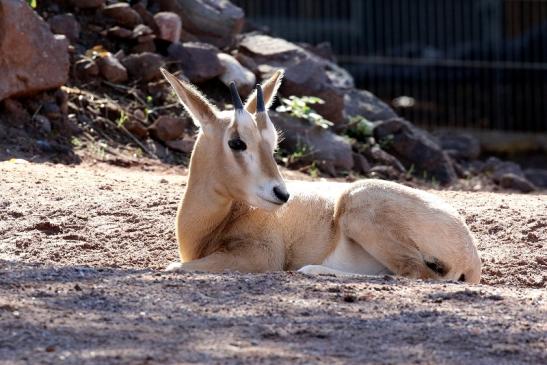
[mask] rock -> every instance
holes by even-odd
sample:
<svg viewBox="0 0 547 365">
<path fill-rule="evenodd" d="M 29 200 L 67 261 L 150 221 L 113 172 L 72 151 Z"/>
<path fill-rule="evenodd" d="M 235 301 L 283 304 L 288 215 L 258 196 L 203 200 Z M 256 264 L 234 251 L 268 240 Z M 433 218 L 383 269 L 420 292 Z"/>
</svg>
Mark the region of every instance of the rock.
<svg viewBox="0 0 547 365">
<path fill-rule="evenodd" d="M 232 56 L 224 53 L 219 53 L 218 58 L 221 64 L 225 69 L 224 73 L 220 77 L 220 79 L 227 87 L 233 80 L 236 84 L 239 92 L 241 96 L 245 96 L 249 95 L 256 85 L 256 77 L 252 72 L 245 68 Z"/>
<path fill-rule="evenodd" d="M 396 113 L 385 103 L 371 93 L 365 90 L 352 89 L 344 95 L 344 117 L 348 119 L 355 116 L 361 116 L 371 122 L 386 120 L 398 117 Z"/>
<path fill-rule="evenodd" d="M 394 168 L 398 172 L 404 173 L 406 170 L 402 163 L 395 157 L 379 148 L 377 145 L 373 147 L 365 150 L 364 153 L 366 157 L 375 161 L 380 164 L 390 166 Z"/>
<path fill-rule="evenodd" d="M 53 16 L 47 21 L 53 33 L 65 35 L 70 41 L 74 42 L 79 38 L 80 30 L 80 25 L 72 13 L 67 13 Z"/>
<path fill-rule="evenodd" d="M 70 3 L 75 7 L 83 9 L 98 8 L 105 4 L 106 0 L 70 0 Z"/>
<path fill-rule="evenodd" d="M 507 161 L 503 161 L 495 157 L 489 157 L 485 163 L 484 167 L 484 171 L 492 174 L 492 178 L 494 182 L 499 183 L 503 175 L 508 174 L 513 174 L 524 178 L 524 174 L 520 166 L 513 162 Z"/>
<path fill-rule="evenodd" d="M 143 23 L 141 16 L 133 9 L 132 9 L 128 3 L 118 3 L 106 6 L 102 10 L 103 15 L 112 19 L 118 24 L 130 28 L 132 28 L 139 24 Z"/>
<path fill-rule="evenodd" d="M 547 188 L 547 170 L 545 169 L 529 168 L 531 169 L 526 169 L 524 172 L 525 177 L 532 183 L 536 186 L 542 188 Z"/>
<path fill-rule="evenodd" d="M 479 140 L 469 134 L 451 131 L 440 131 L 433 134 L 438 140 L 443 150 L 450 156 L 457 160 L 474 160 L 478 158 L 481 152 L 480 144 Z"/>
<path fill-rule="evenodd" d="M 175 43 L 180 41 L 182 28 L 182 23 L 180 17 L 176 13 L 172 12 L 159 12 L 154 15 L 154 20 L 158 27 L 159 31 L 158 37 L 165 40 Z"/>
<path fill-rule="evenodd" d="M 182 139 L 179 139 L 165 142 L 168 147 L 177 151 L 182 152 L 188 154 L 190 154 L 193 150 L 196 140 L 195 138 L 186 136 Z"/>
<path fill-rule="evenodd" d="M 511 189 L 519 191 L 525 193 L 531 192 L 535 190 L 535 186 L 525 178 L 521 176 L 511 173 L 505 173 L 500 176 L 499 181 L 500 186 L 507 189 Z"/>
<path fill-rule="evenodd" d="M 353 159 L 354 163 L 353 170 L 361 174 L 367 174 L 371 167 L 370 164 L 366 158 L 362 155 L 358 153 L 353 153 Z"/>
<path fill-rule="evenodd" d="M 144 139 L 148 137 L 148 130 L 140 121 L 133 119 L 129 119 L 123 126 L 131 133 L 137 137 L 141 139 Z"/>
<path fill-rule="evenodd" d="M 132 6 L 132 8 L 141 16 L 141 20 L 142 18 L 144 24 L 151 28 L 154 33 L 155 34 L 159 35 L 159 28 L 154 19 L 154 16 L 146 9 L 145 5 L 146 1 L 141 1 Z"/>
<path fill-rule="evenodd" d="M 0 28 L 2 32 L 0 36 L 0 101 L 10 96 L 27 95 L 49 89 L 60 87 L 68 80 L 69 65 L 68 42 L 65 36 L 52 34 L 47 24 L 29 7 L 25 1 L 15 0 L 3 0 L 0 4 Z"/>
<path fill-rule="evenodd" d="M 159 117 L 149 128 L 150 134 L 155 138 L 164 142 L 175 140 L 182 136 L 184 132 L 190 125 L 189 121 L 186 119 L 164 115 Z"/>
<path fill-rule="evenodd" d="M 173 43 L 168 49 L 168 54 L 170 58 L 179 62 L 184 73 L 192 83 L 198 83 L 206 81 L 219 76 L 224 73 L 225 69 L 222 65 L 218 56 L 219 50 L 215 47 L 208 44 L 195 42 L 188 42 L 183 44 L 177 43 Z"/>
<path fill-rule="evenodd" d="M 184 30 L 196 36 L 203 42 L 212 44 L 220 48 L 224 48 L 233 44 L 236 35 L 242 30 L 244 23 L 244 14 L 242 9 L 225 0 L 159 0 L 160 8 L 163 11 L 173 12 L 179 15 Z"/>
<path fill-rule="evenodd" d="M 374 137 L 380 144 L 384 144 L 383 149 L 397 158 L 403 163 L 406 168 L 412 168 L 420 174 L 426 171 L 428 179 L 432 177 L 442 184 L 449 184 L 456 180 L 456 174 L 449 158 L 436 141 L 426 132 L 416 127 L 407 121 L 399 118 L 378 122 L 374 128 Z"/>
<path fill-rule="evenodd" d="M 41 132 L 45 134 L 47 134 L 51 133 L 52 127 L 51 128 L 51 123 L 47 117 L 38 114 L 33 119 L 36 125 L 37 129 Z"/>
<path fill-rule="evenodd" d="M 12 126 L 18 128 L 22 128 L 27 121 L 30 121 L 31 117 L 30 115 L 20 102 L 13 99 L 7 98 L 2 103 L 3 113 L 5 113 L 7 123 Z"/>
<path fill-rule="evenodd" d="M 239 53 L 252 59 L 258 66 L 257 68 L 261 78 L 266 78 L 277 69 L 281 68 L 285 70 L 284 81 L 280 90 L 281 96 L 288 97 L 292 95 L 299 96 L 316 96 L 328 102 L 314 105 L 314 109 L 325 118 L 335 123 L 343 122 L 344 96 L 349 88 L 353 88 L 353 80 L 347 72 L 331 62 L 314 54 L 299 46 L 282 39 L 270 37 L 266 35 L 251 33 L 242 37 L 238 47 Z"/>
<path fill-rule="evenodd" d="M 320 162 L 320 168 L 324 171 L 332 175 L 334 169 L 348 171 L 352 169 L 354 165 L 354 159 L 351 146 L 344 138 L 318 126 L 312 125 L 305 121 L 294 118 L 287 114 L 270 111 L 270 116 L 275 126 L 282 131 L 284 138 L 280 143 L 280 147 L 290 153 L 300 152 L 305 151 L 302 159 L 306 162 L 311 163 L 315 161 Z"/>
<path fill-rule="evenodd" d="M 77 61 L 76 61 L 73 67 L 73 72 L 76 79 L 80 81 L 86 82 L 98 76 L 100 72 L 99 68 L 97 64 L 93 59 L 87 58 L 83 58 Z"/>
<path fill-rule="evenodd" d="M 116 26 L 109 28 L 107 31 L 107 36 L 114 38 L 125 39 L 131 38 L 133 34 L 131 30 L 117 26 Z"/>
<path fill-rule="evenodd" d="M 127 69 L 128 74 L 134 79 L 138 79 L 144 81 L 150 81 L 161 77 L 160 67 L 164 65 L 163 59 L 160 55 L 148 52 L 144 52 L 139 54 L 134 54 L 124 57 L 121 62 L 123 66 Z"/>
<path fill-rule="evenodd" d="M 400 176 L 400 172 L 396 170 L 393 166 L 379 165 L 378 165 L 371 168 L 368 173 L 370 177 L 391 180 L 398 180 Z"/>
<path fill-rule="evenodd" d="M 153 40 L 155 37 L 151 28 L 143 24 L 139 24 L 133 29 L 131 37 L 135 39 L 141 43 L 148 41 Z"/>
<path fill-rule="evenodd" d="M 42 109 L 41 107 L 40 111 L 43 115 L 49 119 L 51 119 L 55 120 L 61 118 L 62 116 L 61 110 L 55 101 L 47 101 L 42 104 Z"/>
<path fill-rule="evenodd" d="M 122 83 L 128 80 L 128 74 L 126 69 L 117 58 L 112 55 L 113 54 L 108 53 L 107 55 L 98 59 L 97 62 L 101 75 L 108 81 L 115 83 Z"/>
</svg>

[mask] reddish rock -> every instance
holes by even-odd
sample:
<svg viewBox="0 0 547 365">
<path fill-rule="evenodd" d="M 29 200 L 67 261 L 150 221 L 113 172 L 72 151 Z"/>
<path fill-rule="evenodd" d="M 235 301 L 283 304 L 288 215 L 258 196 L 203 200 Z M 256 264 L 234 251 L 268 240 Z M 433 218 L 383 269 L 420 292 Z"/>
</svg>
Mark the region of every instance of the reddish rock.
<svg viewBox="0 0 547 365">
<path fill-rule="evenodd" d="M 148 137 L 148 130 L 140 121 L 132 119 L 129 119 L 124 125 L 124 126 L 128 131 L 134 135 L 139 138 L 144 139 Z"/>
<path fill-rule="evenodd" d="M 74 76 L 77 80 L 86 82 L 98 76 L 100 72 L 99 68 L 96 62 L 89 58 L 82 58 L 74 63 L 73 68 L 73 72 Z"/>
<path fill-rule="evenodd" d="M 160 12 L 154 15 L 154 20 L 158 27 L 159 31 L 159 38 L 167 40 L 171 42 L 179 42 L 180 40 L 182 28 L 182 23 L 180 17 L 176 13 L 170 12 Z"/>
<path fill-rule="evenodd" d="M 103 8 L 102 13 L 106 16 L 114 20 L 118 24 L 130 28 L 132 28 L 139 24 L 143 23 L 141 16 L 133 9 L 126 3 L 118 3 L 110 5 Z"/>
<path fill-rule="evenodd" d="M 168 147 L 174 150 L 188 154 L 190 154 L 192 151 L 194 147 L 196 140 L 195 138 L 191 137 L 184 136 L 184 138 L 165 142 Z"/>
<path fill-rule="evenodd" d="M 75 41 L 79 38 L 80 30 L 80 25 L 76 19 L 73 14 L 67 13 L 53 16 L 47 21 L 53 33 L 65 35 L 70 41 Z"/>
<path fill-rule="evenodd" d="M 188 120 L 181 118 L 170 116 L 160 116 L 149 128 L 150 134 L 156 138 L 164 142 L 175 140 L 182 136 L 185 130 L 189 125 Z"/>
<path fill-rule="evenodd" d="M 128 76 L 127 71 L 117 58 L 110 54 L 105 56 L 98 59 L 97 62 L 101 75 L 107 80 L 114 83 L 122 83 L 128 80 Z"/>
<path fill-rule="evenodd" d="M 169 46 L 168 51 L 169 57 L 179 62 L 185 74 L 192 83 L 200 83 L 219 76 L 224 73 L 225 69 L 221 63 L 218 57 L 219 50 L 215 47 L 208 44 L 196 42 L 189 42 L 184 44 L 174 43 Z"/>
<path fill-rule="evenodd" d="M 108 29 L 107 34 L 109 37 L 122 39 L 126 39 L 132 37 L 133 33 L 131 30 L 117 26 L 115 26 Z"/>
<path fill-rule="evenodd" d="M 161 77 L 160 66 L 161 68 L 164 64 L 162 57 L 157 54 L 148 52 L 144 52 L 139 54 L 134 54 L 124 57 L 121 62 L 127 70 L 129 75 L 134 79 L 145 81 L 150 81 Z"/>
<path fill-rule="evenodd" d="M 0 28 L 2 32 L 0 36 L 0 101 L 10 96 L 31 94 L 41 91 L 58 87 L 64 84 L 68 79 L 69 63 L 68 42 L 65 36 L 52 34 L 47 24 L 24 1 L 16 0 L 3 0 L 0 4 Z"/>
</svg>

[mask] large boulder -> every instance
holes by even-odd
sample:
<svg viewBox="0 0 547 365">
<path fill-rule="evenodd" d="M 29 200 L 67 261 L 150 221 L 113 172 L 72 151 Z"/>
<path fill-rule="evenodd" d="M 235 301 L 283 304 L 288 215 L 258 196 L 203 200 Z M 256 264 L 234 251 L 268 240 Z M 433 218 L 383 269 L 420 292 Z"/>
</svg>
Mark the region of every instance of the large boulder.
<svg viewBox="0 0 547 365">
<path fill-rule="evenodd" d="M 547 188 L 547 170 L 545 169 L 531 168 L 530 169 L 526 169 L 524 172 L 526 178 L 536 186 L 542 188 Z"/>
<path fill-rule="evenodd" d="M 443 149 L 452 157 L 457 160 L 474 160 L 478 158 L 481 152 L 480 143 L 478 139 L 468 134 L 454 131 L 439 131 L 434 134 Z"/>
<path fill-rule="evenodd" d="M 357 116 L 363 117 L 367 120 L 372 122 L 386 120 L 394 118 L 397 118 L 397 114 L 385 103 L 368 91 L 353 89 L 345 94 L 344 99 L 344 115 L 346 119 Z"/>
<path fill-rule="evenodd" d="M 400 118 L 397 118 L 379 122 L 374 126 L 374 138 L 381 144 L 385 150 L 400 160 L 407 168 L 411 168 L 422 175 L 423 172 L 427 173 L 427 178 L 433 178 L 442 184 L 449 184 L 456 180 L 456 174 L 450 159 L 435 140 L 426 132 L 416 127 L 407 121 Z"/>
<path fill-rule="evenodd" d="M 171 44 L 168 49 L 168 57 L 179 62 L 184 73 L 192 83 L 200 83 L 219 76 L 224 73 L 225 69 L 218 57 L 219 50 L 215 47 L 206 43 L 194 42 L 187 42 L 182 44 L 178 43 Z"/>
<path fill-rule="evenodd" d="M 227 86 L 233 81 L 237 84 L 238 91 L 242 97 L 248 96 L 256 84 L 256 78 L 254 74 L 239 63 L 233 56 L 223 53 L 219 53 L 218 58 L 221 64 L 225 69 L 224 73 L 220 76 L 220 80 Z"/>
<path fill-rule="evenodd" d="M 68 41 L 63 35 L 53 35 L 48 26 L 23 0 L 1 0 L 0 5 L 0 101 L 11 96 L 26 95 L 49 89 L 55 88 L 65 84 L 68 78 L 69 66 Z"/>
<path fill-rule="evenodd" d="M 350 171 L 354 166 L 354 158 L 351 145 L 342 137 L 335 134 L 319 126 L 312 125 L 306 121 L 294 118 L 285 113 L 279 113 L 270 111 L 269 114 L 276 128 L 282 132 L 283 138 L 280 143 L 280 147 L 290 153 L 298 153 L 302 155 L 301 158 L 305 163 L 319 162 L 319 168 L 325 172 L 335 175 L 337 170 L 344 171 Z"/>
<path fill-rule="evenodd" d="M 163 11 L 173 12 L 179 15 L 182 21 L 182 26 L 184 31 L 193 35 L 203 42 L 212 44 L 220 48 L 224 48 L 233 44 L 236 35 L 242 30 L 244 23 L 244 13 L 242 9 L 236 6 L 229 1 L 225 0 L 159 0 L 160 8 Z"/>
<path fill-rule="evenodd" d="M 352 77 L 344 70 L 332 62 L 317 55 L 295 44 L 282 39 L 256 33 L 250 33 L 242 37 L 239 43 L 238 50 L 241 54 L 250 58 L 257 64 L 260 78 L 265 78 L 276 69 L 281 68 L 285 70 L 284 81 L 280 90 L 281 95 L 287 97 L 292 95 L 299 96 L 316 96 L 328 102 L 322 104 L 314 105 L 314 109 L 325 118 L 335 123 L 343 122 L 344 96 L 354 85 Z"/>
<path fill-rule="evenodd" d="M 483 171 L 490 174 L 494 182 L 499 183 L 503 175 L 510 174 L 524 178 L 525 176 L 523 171 L 521 167 L 517 163 L 510 161 L 505 161 L 501 160 L 496 157 L 489 157 L 486 161 L 483 167 Z"/>
</svg>

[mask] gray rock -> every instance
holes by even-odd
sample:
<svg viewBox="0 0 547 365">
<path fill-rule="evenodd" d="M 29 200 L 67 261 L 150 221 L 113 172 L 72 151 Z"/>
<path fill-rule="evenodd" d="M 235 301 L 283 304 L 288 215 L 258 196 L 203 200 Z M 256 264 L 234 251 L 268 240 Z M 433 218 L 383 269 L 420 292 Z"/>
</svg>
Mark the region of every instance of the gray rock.
<svg viewBox="0 0 547 365">
<path fill-rule="evenodd" d="M 200 41 L 212 44 L 220 48 L 224 48 L 233 44 L 236 35 L 242 30 L 244 23 L 244 13 L 242 9 L 236 6 L 229 1 L 223 0 L 159 0 L 160 10 L 177 13 L 182 21 L 183 33 L 189 33 L 197 37 Z"/>
<path fill-rule="evenodd" d="M 452 157 L 457 160 L 475 160 L 480 156 L 481 150 L 480 143 L 478 139 L 470 135 L 469 134 L 451 131 L 443 131 L 441 132 L 436 132 L 434 135 L 438 140 L 442 148 Z"/>
<path fill-rule="evenodd" d="M 179 15 L 173 12 L 159 12 L 154 15 L 154 20 L 157 25 L 159 29 L 159 38 L 175 43 L 180 41 L 181 34 L 182 28 L 182 23 Z"/>
<path fill-rule="evenodd" d="M 444 185 L 449 184 L 455 181 L 457 177 L 453 167 L 451 161 L 436 141 L 426 132 L 416 127 L 407 121 L 399 118 L 376 123 L 374 130 L 374 137 L 379 143 L 384 144 L 383 149 L 397 158 L 408 168 L 413 167 L 415 171 L 422 175 L 423 171 L 427 173 L 427 178 L 432 177 Z"/>
<path fill-rule="evenodd" d="M 353 153 L 353 159 L 354 163 L 353 170 L 361 174 L 367 174 L 371 168 L 369 161 L 362 155 L 358 153 Z"/>
<path fill-rule="evenodd" d="M 284 113 L 279 113 L 271 111 L 270 116 L 275 126 L 282 131 L 284 137 L 279 146 L 290 153 L 305 150 L 306 152 L 303 159 L 310 163 L 316 161 L 322 163 L 318 166 L 325 172 L 332 174 L 334 170 L 341 170 L 348 171 L 352 169 L 354 165 L 354 159 L 351 145 L 343 138 L 321 127 L 312 125 L 305 121 L 294 118 Z"/>
<path fill-rule="evenodd" d="M 526 178 L 536 186 L 542 188 L 547 188 L 547 170 L 545 169 L 529 168 L 531 169 L 526 169 L 524 172 Z"/>
<path fill-rule="evenodd" d="M 252 59 L 258 66 L 257 68 L 261 78 L 266 78 L 277 69 L 281 68 L 285 70 L 284 81 L 280 90 L 281 96 L 288 97 L 292 95 L 299 96 L 316 96 L 326 101 L 326 104 L 314 104 L 314 109 L 325 118 L 335 123 L 343 122 L 344 98 L 347 91 L 354 86 L 353 80 L 347 72 L 332 62 L 318 56 L 295 44 L 282 39 L 271 37 L 266 35 L 251 33 L 242 37 L 238 49 L 242 56 L 246 56 Z"/>
<path fill-rule="evenodd" d="M 16 0 L 2 0 L 0 10 L 0 28 L 2 32 L 0 36 L 0 101 L 10 96 L 27 95 L 49 89 L 60 87 L 68 80 L 69 65 L 68 42 L 65 36 L 59 35 L 53 35 L 48 26 L 24 1 Z"/>
<path fill-rule="evenodd" d="M 168 49 L 168 54 L 170 58 L 179 62 L 184 73 L 192 83 L 200 83 L 212 79 L 221 75 L 225 72 L 225 68 L 221 63 L 218 56 L 219 50 L 215 47 L 208 44 L 196 42 L 187 42 L 182 44 L 178 43 L 171 44 Z"/>
<path fill-rule="evenodd" d="M 72 13 L 64 14 L 56 15 L 48 19 L 48 23 L 53 33 L 65 35 L 70 41 L 74 42 L 79 38 L 80 30 L 80 25 Z"/>
<path fill-rule="evenodd" d="M 361 90 L 353 89 L 346 93 L 344 97 L 344 117 L 348 119 L 355 116 L 362 116 L 367 120 L 372 122 L 386 120 L 394 118 L 397 118 L 397 114 L 385 103 L 371 93 L 365 90 Z"/>
<path fill-rule="evenodd" d="M 511 174 L 525 178 L 524 177 L 524 173 L 521 168 L 519 164 L 509 161 L 503 161 L 495 157 L 490 157 L 485 163 L 483 169 L 484 172 L 492 173 L 492 178 L 494 182 L 499 183 L 503 175 L 507 174 Z"/>
<path fill-rule="evenodd" d="M 112 19 L 118 24 L 130 28 L 132 28 L 139 24 L 143 22 L 141 17 L 138 12 L 131 8 L 128 3 L 117 3 L 104 7 L 102 11 L 103 15 Z"/>
<path fill-rule="evenodd" d="M 149 81 L 160 78 L 161 76 L 160 68 L 165 64 L 161 56 L 157 54 L 148 52 L 144 52 L 139 54 L 134 54 L 124 57 L 121 62 L 124 67 L 126 68 L 128 73 L 131 78 L 144 81 Z"/>
<path fill-rule="evenodd" d="M 364 151 L 365 156 L 370 159 L 382 165 L 392 166 L 397 172 L 404 173 L 406 170 L 402 163 L 395 157 L 379 148 L 378 146 L 373 146 L 373 147 Z"/>
<path fill-rule="evenodd" d="M 511 189 L 519 191 L 524 193 L 528 193 L 533 191 L 536 189 L 534 185 L 524 177 L 511 173 L 505 173 L 500 176 L 499 182 L 500 186 L 507 189 Z"/>
<path fill-rule="evenodd" d="M 128 76 L 127 71 L 125 67 L 121 64 L 119 60 L 111 54 L 105 56 L 98 59 L 97 62 L 101 75 L 107 80 L 114 83 L 122 83 L 128 80 Z"/>
<path fill-rule="evenodd" d="M 107 34 L 109 37 L 123 39 L 127 39 L 132 37 L 133 33 L 131 30 L 117 26 L 113 26 L 115 27 L 112 27 L 107 30 Z"/>
</svg>

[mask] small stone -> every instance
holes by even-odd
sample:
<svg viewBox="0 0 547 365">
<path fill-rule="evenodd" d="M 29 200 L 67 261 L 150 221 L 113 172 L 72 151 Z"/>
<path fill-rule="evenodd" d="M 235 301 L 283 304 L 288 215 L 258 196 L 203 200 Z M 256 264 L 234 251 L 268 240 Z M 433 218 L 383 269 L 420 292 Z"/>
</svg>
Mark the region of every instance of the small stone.
<svg viewBox="0 0 547 365">
<path fill-rule="evenodd" d="M 131 37 L 133 33 L 131 30 L 117 26 L 115 26 L 108 29 L 107 34 L 108 37 L 123 39 L 127 39 Z"/>
<path fill-rule="evenodd" d="M 164 61 L 160 55 L 149 52 L 145 52 L 138 54 L 134 54 L 124 57 L 121 62 L 127 70 L 130 76 L 134 79 L 139 79 L 143 81 L 150 81 L 161 77 L 160 67 L 164 66 Z"/>
<path fill-rule="evenodd" d="M 227 86 L 232 82 L 236 83 L 240 95 L 245 97 L 249 95 L 255 86 L 256 82 L 256 76 L 250 71 L 244 67 L 232 56 L 224 53 L 219 53 L 217 56 L 225 70 L 223 74 L 220 76 L 220 80 Z"/>
<path fill-rule="evenodd" d="M 50 18 L 48 22 L 53 33 L 65 35 L 70 41 L 74 42 L 79 38 L 80 30 L 80 25 L 72 13 L 64 14 L 56 15 Z"/>
<path fill-rule="evenodd" d="M 501 187 L 508 189 L 513 189 L 524 193 L 528 193 L 533 191 L 536 189 L 534 185 L 525 178 L 521 176 L 511 173 L 507 173 L 500 176 L 499 182 Z"/>
<path fill-rule="evenodd" d="M 151 28 L 143 24 L 139 24 L 133 29 L 132 34 L 132 38 L 137 38 L 150 35 L 153 35 L 153 32 Z"/>
<path fill-rule="evenodd" d="M 219 50 L 215 47 L 208 44 L 196 42 L 189 42 L 184 44 L 174 43 L 169 46 L 168 51 L 169 57 L 176 61 L 180 62 L 182 70 L 192 83 L 199 83 L 212 79 L 219 76 L 224 73 L 225 69 L 221 63 L 218 56 Z"/>
<path fill-rule="evenodd" d="M 107 80 L 114 83 L 122 83 L 127 81 L 128 77 L 127 70 L 120 62 L 120 61 L 110 53 L 105 56 L 98 59 L 97 62 L 101 75 Z"/>
<path fill-rule="evenodd" d="M 127 27 L 132 28 L 137 25 L 142 23 L 142 18 L 136 11 L 132 9 L 128 3 L 117 3 L 115 4 L 109 5 L 103 8 L 102 13 L 106 16 L 113 19 L 117 24 Z"/>
<path fill-rule="evenodd" d="M 89 58 L 83 58 L 75 62 L 74 67 L 74 75 L 77 80 L 82 81 L 88 81 L 99 75 L 100 71 L 98 66 L 96 62 Z"/>
<path fill-rule="evenodd" d="M 176 13 L 170 12 L 159 12 L 154 15 L 154 19 L 159 29 L 159 38 L 175 43 L 180 41 L 181 36 L 182 24 L 180 17 Z"/>
<path fill-rule="evenodd" d="M 37 115 L 34 117 L 34 121 L 36 124 L 38 129 L 43 133 L 47 134 L 51 133 L 52 128 L 50 122 L 48 118 L 42 115 Z"/>
<path fill-rule="evenodd" d="M 124 125 L 124 126 L 128 131 L 134 135 L 139 138 L 144 139 L 148 137 L 148 130 L 141 122 L 137 120 L 132 119 L 127 121 Z"/>
<path fill-rule="evenodd" d="M 195 144 L 196 139 L 184 137 L 183 139 L 179 139 L 165 142 L 168 147 L 174 150 L 189 154 L 192 152 Z"/>
<path fill-rule="evenodd" d="M 175 140 L 182 136 L 182 135 L 189 124 L 188 120 L 176 117 L 170 116 L 160 116 L 149 128 L 150 134 L 154 137 L 164 142 Z"/>
</svg>

